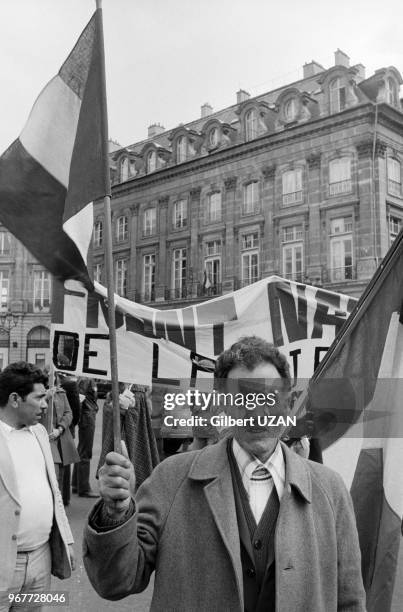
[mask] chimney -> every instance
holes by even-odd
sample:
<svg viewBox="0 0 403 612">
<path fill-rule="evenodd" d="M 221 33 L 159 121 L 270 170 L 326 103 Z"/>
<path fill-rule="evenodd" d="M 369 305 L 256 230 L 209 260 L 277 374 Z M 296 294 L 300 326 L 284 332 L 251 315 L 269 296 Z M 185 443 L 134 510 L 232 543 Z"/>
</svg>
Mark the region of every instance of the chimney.
<svg viewBox="0 0 403 612">
<path fill-rule="evenodd" d="M 360 63 L 353 66 L 357 71 L 357 82 L 359 82 L 365 79 L 366 71 L 365 67 L 364 65 Z"/>
<path fill-rule="evenodd" d="M 325 70 L 323 66 L 317 62 L 313 60 L 312 59 L 310 63 L 305 63 L 303 66 L 303 78 L 305 79 L 313 76 Z"/>
<path fill-rule="evenodd" d="M 334 54 L 335 58 L 335 66 L 339 66 L 340 65 L 345 67 L 348 68 L 350 67 L 350 59 L 348 55 L 339 49 L 336 50 Z"/>
<path fill-rule="evenodd" d="M 201 118 L 205 118 L 209 116 L 213 113 L 213 107 L 207 102 L 201 106 Z"/>
<path fill-rule="evenodd" d="M 246 91 L 241 89 L 236 93 L 237 99 L 237 104 L 240 104 L 250 98 L 250 94 Z"/>
<path fill-rule="evenodd" d="M 164 132 L 165 130 L 164 126 L 158 123 L 156 123 L 151 125 L 148 128 L 148 138 L 152 138 Z"/>
</svg>

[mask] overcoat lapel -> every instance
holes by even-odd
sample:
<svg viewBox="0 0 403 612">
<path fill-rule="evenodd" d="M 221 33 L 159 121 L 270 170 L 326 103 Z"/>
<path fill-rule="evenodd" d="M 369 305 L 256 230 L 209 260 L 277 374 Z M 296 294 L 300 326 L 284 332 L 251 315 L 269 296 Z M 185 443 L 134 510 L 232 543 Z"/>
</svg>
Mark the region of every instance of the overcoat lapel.
<svg viewBox="0 0 403 612">
<path fill-rule="evenodd" d="M 20 505 L 16 476 L 11 456 L 8 447 L 7 442 L 2 432 L 0 430 L 0 477 L 5 487 L 13 499 Z"/>
<path fill-rule="evenodd" d="M 239 598 L 243 609 L 243 586 L 240 544 L 234 495 L 231 474 L 226 449 L 227 439 L 207 448 L 199 454 L 190 471 L 189 477 L 195 480 L 210 480 L 204 487 L 204 492 L 219 532 L 231 560 L 235 575 Z"/>
</svg>

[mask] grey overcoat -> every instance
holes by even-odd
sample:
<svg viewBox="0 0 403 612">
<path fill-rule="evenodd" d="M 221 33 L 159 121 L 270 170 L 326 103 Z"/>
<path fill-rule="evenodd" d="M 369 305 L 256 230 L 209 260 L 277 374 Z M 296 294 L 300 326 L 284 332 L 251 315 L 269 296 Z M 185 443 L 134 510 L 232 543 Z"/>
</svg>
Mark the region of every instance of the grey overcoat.
<svg viewBox="0 0 403 612">
<path fill-rule="evenodd" d="M 151 612 L 243 612 L 243 592 L 240 547 L 234 498 L 225 440 L 201 450 L 174 456 L 161 463 L 139 489 L 136 498 L 136 513 L 126 523 L 110 531 L 98 533 L 88 524 L 84 535 L 84 562 L 89 577 L 96 591 L 103 597 L 114 600 L 142 590 L 148 585 L 151 573 L 155 570 L 155 581 Z M 286 485 L 279 512 L 275 537 L 276 587 L 276 612 L 363 612 L 365 608 L 365 595 L 362 583 L 359 545 L 351 499 L 339 475 L 324 466 L 303 459 L 282 444 L 286 467 Z"/>
</svg>

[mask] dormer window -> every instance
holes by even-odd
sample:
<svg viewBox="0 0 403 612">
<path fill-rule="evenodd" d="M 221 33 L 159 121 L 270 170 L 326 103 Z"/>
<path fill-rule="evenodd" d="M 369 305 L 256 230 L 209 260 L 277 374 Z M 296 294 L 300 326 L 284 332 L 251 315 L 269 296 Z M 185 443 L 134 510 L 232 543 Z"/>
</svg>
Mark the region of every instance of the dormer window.
<svg viewBox="0 0 403 612">
<path fill-rule="evenodd" d="M 180 136 L 177 141 L 176 148 L 176 155 L 177 163 L 181 163 L 186 161 L 187 155 L 187 140 L 185 136 Z"/>
<path fill-rule="evenodd" d="M 208 140 L 210 148 L 211 147 L 215 147 L 218 145 L 219 137 L 218 128 L 215 127 L 210 130 Z"/>
<path fill-rule="evenodd" d="M 120 174 L 121 182 L 127 181 L 129 178 L 130 171 L 129 160 L 126 156 L 121 160 L 120 167 Z"/>
<path fill-rule="evenodd" d="M 296 98 L 291 98 L 285 103 L 284 108 L 284 116 L 286 121 L 289 122 L 294 121 L 296 117 L 297 113 L 297 102 Z"/>
<path fill-rule="evenodd" d="M 331 81 L 329 86 L 330 104 L 330 113 L 337 113 L 345 109 L 346 105 L 346 90 L 339 76 Z"/>
<path fill-rule="evenodd" d="M 397 85 L 394 79 L 390 77 L 389 76 L 386 80 L 386 102 L 391 105 L 396 106 L 398 106 L 398 100 Z"/>
<path fill-rule="evenodd" d="M 253 139 L 258 136 L 258 122 L 257 113 L 255 109 L 250 109 L 245 115 L 245 139 L 248 141 Z"/>
<path fill-rule="evenodd" d="M 150 151 L 147 155 L 147 173 L 155 172 L 157 164 L 157 159 L 156 152 L 154 151 Z"/>
</svg>

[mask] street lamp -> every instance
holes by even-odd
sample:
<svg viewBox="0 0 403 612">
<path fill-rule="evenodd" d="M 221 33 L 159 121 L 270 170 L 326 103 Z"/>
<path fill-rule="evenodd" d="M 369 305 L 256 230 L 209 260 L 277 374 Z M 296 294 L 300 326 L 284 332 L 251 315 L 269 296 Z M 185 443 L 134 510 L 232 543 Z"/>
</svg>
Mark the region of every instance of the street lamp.
<svg viewBox="0 0 403 612">
<path fill-rule="evenodd" d="M 8 354 L 7 359 L 9 363 L 10 360 L 11 336 L 11 330 L 17 326 L 18 322 L 19 316 L 8 310 L 8 311 L 0 314 L 0 334 L 8 334 Z"/>
</svg>

